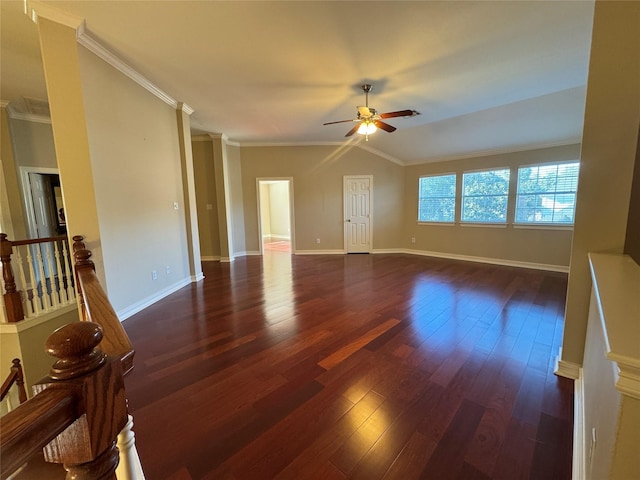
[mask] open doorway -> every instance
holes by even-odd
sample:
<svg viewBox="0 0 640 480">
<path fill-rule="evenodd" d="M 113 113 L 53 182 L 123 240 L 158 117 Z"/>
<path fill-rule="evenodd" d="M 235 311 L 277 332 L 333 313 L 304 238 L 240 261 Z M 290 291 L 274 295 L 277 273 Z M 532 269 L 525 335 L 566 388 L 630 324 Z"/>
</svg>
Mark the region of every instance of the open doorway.
<svg viewBox="0 0 640 480">
<path fill-rule="evenodd" d="M 46 238 L 66 234 L 66 222 L 59 174 L 56 168 L 20 167 L 24 203 L 26 208 L 27 225 L 30 238 Z"/>
<path fill-rule="evenodd" d="M 289 178 L 259 178 L 257 180 L 260 246 L 261 253 L 276 251 L 292 253 L 294 249 L 293 226 L 293 180 Z"/>
</svg>

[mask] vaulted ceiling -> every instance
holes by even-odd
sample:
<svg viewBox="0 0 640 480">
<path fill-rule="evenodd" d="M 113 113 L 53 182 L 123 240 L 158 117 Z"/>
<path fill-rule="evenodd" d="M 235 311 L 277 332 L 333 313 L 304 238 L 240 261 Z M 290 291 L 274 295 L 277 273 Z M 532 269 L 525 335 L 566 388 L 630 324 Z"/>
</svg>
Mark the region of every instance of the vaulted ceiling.
<svg viewBox="0 0 640 480">
<path fill-rule="evenodd" d="M 422 114 L 416 117 L 388 119 L 398 129 L 395 133 L 376 132 L 365 145 L 405 164 L 580 142 L 582 127 L 593 13 L 593 1 L 352 1 L 92 1 L 76 0 L 38 2 L 86 20 L 86 28 L 101 44 L 172 97 L 193 107 L 192 132 L 222 133 L 242 145 L 263 144 L 318 144 L 343 141 L 351 123 L 323 126 L 325 122 L 355 118 L 356 106 L 365 104 L 360 84 L 373 83 L 369 104 L 380 112 L 414 108 Z M 23 98 L 47 99 L 36 27 L 23 12 L 23 1 L 1 0 L 1 99 L 19 104 Z M 347 141 L 365 141 L 356 134 Z"/>
</svg>

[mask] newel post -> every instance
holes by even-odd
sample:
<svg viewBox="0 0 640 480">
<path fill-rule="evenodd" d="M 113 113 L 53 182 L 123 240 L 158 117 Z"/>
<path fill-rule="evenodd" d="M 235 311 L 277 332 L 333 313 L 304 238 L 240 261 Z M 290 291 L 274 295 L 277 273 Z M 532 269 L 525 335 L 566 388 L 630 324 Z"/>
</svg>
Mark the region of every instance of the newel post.
<svg viewBox="0 0 640 480">
<path fill-rule="evenodd" d="M 21 296 L 17 289 L 14 276 L 11 265 L 12 242 L 8 240 L 6 234 L 0 232 L 0 260 L 2 264 L 3 280 L 5 289 L 4 296 L 4 302 L 7 314 L 7 318 L 8 322 L 18 322 L 24 318 Z"/>
<path fill-rule="evenodd" d="M 76 288 L 81 310 L 82 319 L 87 319 L 87 315 L 84 295 L 82 291 L 81 284 L 78 278 L 79 271 L 83 269 L 90 269 L 95 271 L 95 266 L 93 262 L 90 258 L 92 255 L 91 251 L 87 249 L 84 243 L 84 237 L 80 235 L 72 236 L 73 242 L 73 253 L 74 257 Z"/>
<path fill-rule="evenodd" d="M 100 325 L 90 322 L 77 322 L 60 328 L 49 337 L 45 345 L 47 352 L 58 359 L 51 368 L 49 375 L 33 388 L 37 392 L 60 385 L 73 388 L 79 392 L 81 400 L 77 420 L 44 448 L 45 460 L 55 463 L 63 463 L 67 473 L 66 480 L 116 480 L 115 472 L 119 459 L 116 438 L 127 422 L 127 411 L 121 359 L 109 357 L 96 347 L 104 337 Z"/>
</svg>

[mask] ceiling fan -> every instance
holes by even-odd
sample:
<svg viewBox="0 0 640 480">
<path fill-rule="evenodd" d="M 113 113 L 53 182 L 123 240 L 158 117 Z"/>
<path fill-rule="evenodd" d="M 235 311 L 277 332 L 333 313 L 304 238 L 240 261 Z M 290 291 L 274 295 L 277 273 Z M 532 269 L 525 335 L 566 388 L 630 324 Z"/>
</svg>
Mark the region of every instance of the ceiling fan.
<svg viewBox="0 0 640 480">
<path fill-rule="evenodd" d="M 384 113 L 377 113 L 376 109 L 368 107 L 368 95 L 372 88 L 372 84 L 365 84 L 360 86 L 366 95 L 365 106 L 357 106 L 357 115 L 356 119 L 337 121 L 322 124 L 327 125 L 350 122 L 358 122 L 344 137 L 348 137 L 352 135 L 356 132 L 365 136 L 365 140 L 368 140 L 368 136 L 373 133 L 379 128 L 389 133 L 394 132 L 397 128 L 382 121 L 384 119 L 398 117 L 409 117 L 421 114 L 415 110 L 409 109 Z"/>
</svg>

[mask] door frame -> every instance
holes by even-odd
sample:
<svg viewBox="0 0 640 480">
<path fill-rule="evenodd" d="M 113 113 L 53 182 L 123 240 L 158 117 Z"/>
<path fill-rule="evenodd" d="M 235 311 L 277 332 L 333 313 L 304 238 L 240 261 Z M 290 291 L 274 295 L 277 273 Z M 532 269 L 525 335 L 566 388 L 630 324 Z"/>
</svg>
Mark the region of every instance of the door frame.
<svg viewBox="0 0 640 480">
<path fill-rule="evenodd" d="M 347 190 L 347 182 L 350 180 L 360 178 L 365 178 L 369 180 L 369 221 L 368 225 L 369 233 L 369 248 L 368 253 L 372 253 L 373 249 L 373 202 L 373 175 L 345 175 L 343 178 L 343 247 L 345 254 L 351 253 L 348 250 L 348 228 L 347 221 L 348 213 Z"/>
<path fill-rule="evenodd" d="M 280 182 L 285 181 L 288 183 L 289 207 L 289 222 L 290 238 L 291 254 L 295 254 L 295 233 L 294 196 L 293 177 L 256 177 L 257 214 L 259 248 L 259 252 L 262 256 L 263 252 L 262 222 L 261 207 L 261 199 L 260 186 L 261 182 Z"/>
<path fill-rule="evenodd" d="M 45 167 L 41 167 L 19 166 L 22 193 L 22 197 L 24 202 L 28 233 L 31 238 L 37 238 L 37 229 L 35 217 L 35 213 L 31 191 L 29 175 L 31 173 L 46 174 L 54 174 L 59 176 L 59 171 L 57 168 Z"/>
</svg>

